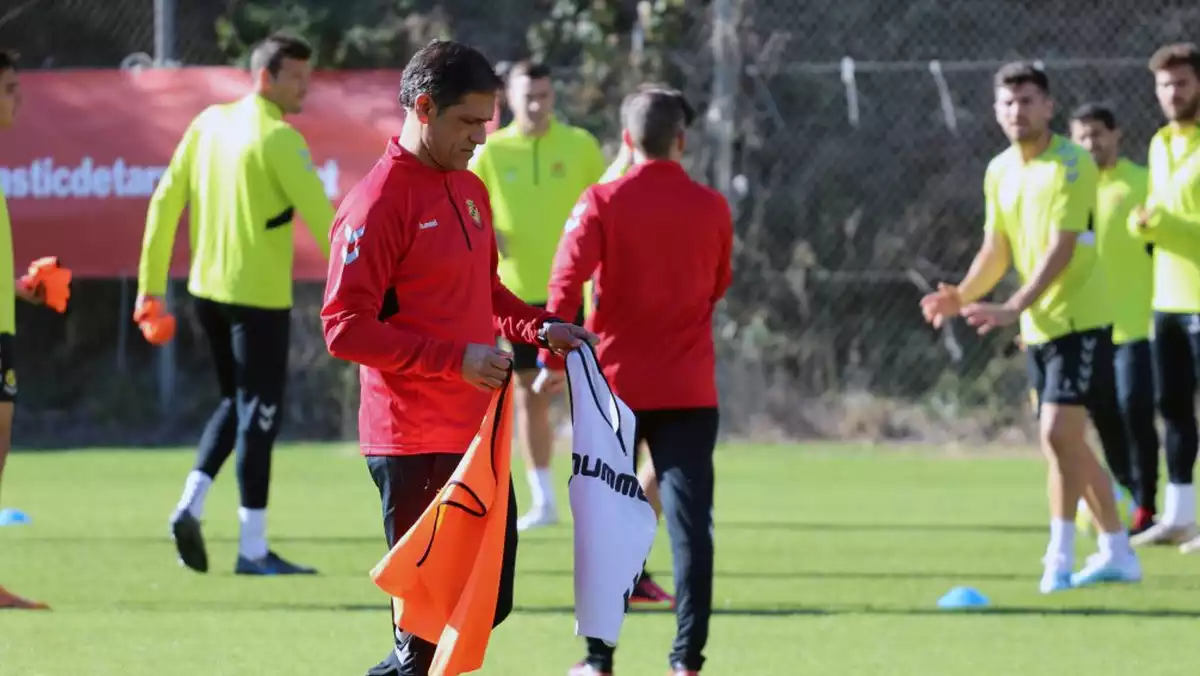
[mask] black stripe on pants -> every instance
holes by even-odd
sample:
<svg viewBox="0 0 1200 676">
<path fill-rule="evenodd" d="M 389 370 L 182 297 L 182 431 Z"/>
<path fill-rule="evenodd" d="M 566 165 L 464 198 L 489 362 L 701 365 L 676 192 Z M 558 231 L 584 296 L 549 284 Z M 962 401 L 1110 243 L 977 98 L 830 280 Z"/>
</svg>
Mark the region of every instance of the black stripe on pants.
<svg viewBox="0 0 1200 676">
<path fill-rule="evenodd" d="M 463 458 L 463 454 L 424 454 L 403 456 L 367 456 L 367 466 L 380 494 L 386 543 L 389 549 L 414 525 L 448 481 Z M 427 676 L 437 645 L 395 628 L 389 614 L 389 622 L 394 638 L 394 650 L 384 660 L 367 672 L 369 676 Z M 516 527 L 517 504 L 510 480 L 508 514 L 499 590 L 493 626 L 497 626 L 507 618 L 513 608 L 513 593 L 518 537 Z"/>
<path fill-rule="evenodd" d="M 714 472 L 713 459 L 719 425 L 719 414 L 716 408 L 635 411 L 638 442 L 646 439 L 659 484 L 662 507 L 671 544 L 676 598 L 677 633 L 669 658 L 669 666 L 699 671 L 703 666 L 712 609 L 714 565 L 714 543 L 713 538 Z M 612 672 L 615 651 L 599 640 L 587 639 L 588 663 L 600 671 Z"/>
<path fill-rule="evenodd" d="M 1137 340 L 1116 346 L 1115 363 L 1118 403 L 1132 459 L 1132 477 L 1135 487 L 1134 498 L 1139 506 L 1155 513 L 1159 465 L 1159 440 L 1155 422 L 1154 368 L 1150 342 L 1146 340 Z"/>
<path fill-rule="evenodd" d="M 283 417 L 282 408 L 287 370 L 291 311 L 256 308 L 222 303 L 195 297 L 193 304 L 197 319 L 207 338 L 216 373 L 221 400 L 205 427 L 198 448 L 195 468 L 214 479 L 235 448 L 242 508 L 265 509 L 268 502 L 272 451 Z"/>
<path fill-rule="evenodd" d="M 1192 485 L 1198 442 L 1197 423 L 1194 406 L 1197 381 L 1200 377 L 1200 314 L 1183 314 L 1156 312 L 1154 316 L 1154 339 L 1152 343 L 1155 377 L 1157 406 L 1164 422 L 1164 443 L 1169 482 L 1178 485 Z"/>
</svg>

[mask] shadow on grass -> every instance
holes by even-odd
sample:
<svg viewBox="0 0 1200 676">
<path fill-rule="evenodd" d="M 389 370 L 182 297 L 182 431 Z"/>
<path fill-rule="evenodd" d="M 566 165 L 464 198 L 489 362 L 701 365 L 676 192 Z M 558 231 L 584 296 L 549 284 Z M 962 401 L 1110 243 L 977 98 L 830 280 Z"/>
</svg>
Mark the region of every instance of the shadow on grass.
<svg viewBox="0 0 1200 676">
<path fill-rule="evenodd" d="M 886 608 L 864 605 L 837 607 L 717 608 L 713 609 L 713 617 L 732 617 L 869 616 L 893 617 L 962 616 L 986 617 L 991 616 L 1098 617 L 1153 619 L 1200 619 L 1200 610 L 1099 607 L 1057 608 L 1052 607 L 1018 606 L 963 610 L 942 610 L 934 608 Z M 119 603 L 115 606 L 123 611 L 168 612 L 364 612 L 384 614 L 390 611 L 387 604 L 281 603 L 193 602 L 173 603 Z M 574 616 L 573 606 L 518 606 L 513 610 L 514 615 L 551 615 Z M 631 615 L 673 615 L 674 611 L 667 608 L 643 608 L 631 611 Z"/>
<path fill-rule="evenodd" d="M 921 523 L 850 523 L 787 521 L 717 521 L 716 527 L 719 530 L 771 531 L 862 532 L 872 532 L 953 533 L 1026 534 L 1046 532 L 1046 526 L 1037 524 Z"/>
</svg>

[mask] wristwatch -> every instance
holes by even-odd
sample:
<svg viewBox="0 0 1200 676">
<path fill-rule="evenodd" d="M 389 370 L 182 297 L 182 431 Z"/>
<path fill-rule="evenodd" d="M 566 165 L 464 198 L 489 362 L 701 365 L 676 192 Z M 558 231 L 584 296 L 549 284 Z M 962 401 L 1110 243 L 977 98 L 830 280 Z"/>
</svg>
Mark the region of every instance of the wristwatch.
<svg viewBox="0 0 1200 676">
<path fill-rule="evenodd" d="M 560 319 L 551 316 L 551 318 L 544 320 L 538 330 L 536 337 L 536 341 L 537 345 L 543 348 L 549 349 L 548 339 L 546 334 L 549 327 L 554 324 L 565 323 Z"/>
</svg>

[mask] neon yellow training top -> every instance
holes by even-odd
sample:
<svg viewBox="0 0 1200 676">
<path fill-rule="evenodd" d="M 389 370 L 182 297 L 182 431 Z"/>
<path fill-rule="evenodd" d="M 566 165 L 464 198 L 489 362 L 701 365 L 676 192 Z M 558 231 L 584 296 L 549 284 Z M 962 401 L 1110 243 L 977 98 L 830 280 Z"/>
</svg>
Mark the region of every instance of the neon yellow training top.
<svg viewBox="0 0 1200 676">
<path fill-rule="evenodd" d="M 1135 207 L 1144 204 L 1146 197 L 1148 172 L 1145 168 L 1121 157 L 1112 168 L 1100 171 L 1097 197 L 1096 216 L 1097 250 L 1107 285 L 1109 303 L 1113 317 L 1113 342 L 1118 345 L 1146 339 L 1150 334 L 1152 320 L 1153 270 L 1152 248 L 1129 232 L 1127 225 L 1131 213 Z"/>
<path fill-rule="evenodd" d="M 1027 281 L 1048 253 L 1052 232 L 1059 231 L 1080 233 L 1071 261 L 1063 272 L 1021 316 L 1021 337 L 1027 345 L 1042 344 L 1068 334 L 1108 326 L 1112 320 L 1106 299 L 1107 289 L 1096 251 L 1093 219 L 1096 202 L 1098 170 L 1089 153 L 1065 137 L 1055 134 L 1043 154 L 1025 163 L 1017 147 L 1013 146 L 996 156 L 989 164 L 985 179 L 986 215 L 985 229 L 997 229 L 1006 235 L 1011 247 L 1013 263 L 1023 282 Z"/>
<path fill-rule="evenodd" d="M 150 201 L 139 269 L 139 293 L 160 295 L 165 291 L 176 230 L 184 207 L 189 204 L 191 259 L 188 289 L 193 295 L 218 302 L 270 309 L 289 309 L 293 303 L 294 216 L 298 210 L 326 257 L 329 253 L 329 234 L 334 213 L 302 135 L 283 119 L 280 108 L 254 93 L 235 102 L 210 106 L 190 123 Z"/>
<path fill-rule="evenodd" d="M 0 189 L 0 334 L 15 334 L 15 290 L 14 255 L 10 217 L 7 209 L 6 198 L 1 186 Z"/>
<path fill-rule="evenodd" d="M 1155 311 L 1174 313 L 1200 313 L 1200 132 L 1194 124 L 1181 127 L 1169 125 L 1159 130 L 1152 140 L 1149 149 L 1149 182 L 1147 206 L 1153 214 L 1147 228 L 1143 231 L 1136 226 L 1135 218 L 1130 218 L 1128 226 L 1135 235 L 1153 244 L 1154 293 L 1152 306 Z"/>
<path fill-rule="evenodd" d="M 565 224 L 578 199 L 604 172 L 605 160 L 598 141 L 588 131 L 552 119 L 546 133 L 539 137 L 525 136 L 513 123 L 491 134 L 472 159 L 470 167 L 484 182 L 490 194 L 494 228 L 503 245 L 497 271 L 503 283 L 526 303 L 545 303 L 548 295 L 548 285 L 555 252 Z"/>
</svg>

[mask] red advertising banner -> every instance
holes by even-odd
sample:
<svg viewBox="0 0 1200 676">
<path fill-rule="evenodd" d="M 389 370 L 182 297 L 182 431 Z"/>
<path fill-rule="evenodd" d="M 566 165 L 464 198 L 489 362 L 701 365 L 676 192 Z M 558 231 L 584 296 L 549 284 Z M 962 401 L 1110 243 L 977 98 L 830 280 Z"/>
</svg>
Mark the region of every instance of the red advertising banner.
<svg viewBox="0 0 1200 676">
<path fill-rule="evenodd" d="M 136 275 L 148 200 L 179 139 L 193 117 L 210 104 L 234 100 L 248 93 L 251 81 L 247 72 L 230 68 L 187 68 L 143 71 L 98 70 L 21 72 L 24 103 L 14 128 L 0 134 L 0 184 L 8 199 L 18 271 L 26 262 L 45 255 L 56 255 L 80 277 L 107 278 Z M 399 133 L 404 115 L 397 101 L 401 71 L 356 71 L 315 73 L 303 113 L 287 118 L 306 138 L 328 196 L 336 204 L 379 158 L 389 137 Z M 297 222 L 295 278 L 301 280 L 324 280 L 327 266 L 307 229 Z M 188 269 L 186 214 L 178 229 L 172 275 L 185 278 Z"/>
</svg>

